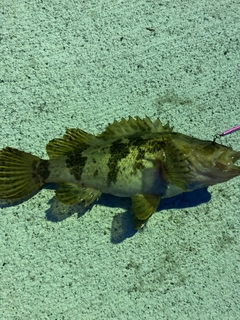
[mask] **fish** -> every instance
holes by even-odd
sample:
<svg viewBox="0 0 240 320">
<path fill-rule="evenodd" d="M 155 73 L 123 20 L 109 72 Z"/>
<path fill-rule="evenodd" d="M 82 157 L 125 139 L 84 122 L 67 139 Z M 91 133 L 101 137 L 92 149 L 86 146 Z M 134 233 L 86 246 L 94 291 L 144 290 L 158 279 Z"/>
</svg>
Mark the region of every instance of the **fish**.
<svg viewBox="0 0 240 320">
<path fill-rule="evenodd" d="M 6 147 L 0 151 L 0 198 L 15 201 L 28 199 L 42 189 L 47 183 L 55 183 L 57 187 L 55 193 L 59 201 L 65 204 L 72 205 L 82 202 L 87 206 L 98 200 L 102 193 L 106 193 L 120 197 L 132 197 L 131 213 L 133 226 L 136 230 L 141 229 L 156 211 L 162 198 L 169 198 L 187 192 L 224 182 L 240 175 L 240 167 L 235 164 L 240 158 L 240 152 L 234 150 L 230 147 L 219 144 L 214 141 L 203 140 L 173 131 L 168 122 L 164 126 L 158 117 L 154 122 L 147 115 L 143 119 L 131 116 L 127 119 L 123 118 L 108 125 L 102 133 L 94 135 L 77 128 L 67 129 L 62 138 L 53 139 L 45 146 L 49 159 L 47 160 L 14 148 Z"/>
</svg>

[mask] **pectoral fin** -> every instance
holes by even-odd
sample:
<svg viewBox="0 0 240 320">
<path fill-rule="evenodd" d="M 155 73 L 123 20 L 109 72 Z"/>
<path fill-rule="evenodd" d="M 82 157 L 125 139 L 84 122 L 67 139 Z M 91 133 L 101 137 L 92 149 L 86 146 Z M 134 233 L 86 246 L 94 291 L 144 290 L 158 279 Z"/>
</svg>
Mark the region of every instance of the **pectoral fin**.
<svg viewBox="0 0 240 320">
<path fill-rule="evenodd" d="M 132 208 L 131 206 L 132 212 L 132 220 L 134 228 L 138 230 L 142 228 L 147 221 L 156 210 L 160 201 L 160 196 L 152 195 L 138 194 L 136 194 L 132 196 Z"/>
<path fill-rule="evenodd" d="M 96 200 L 101 196 L 101 191 L 96 189 L 85 187 L 79 187 L 78 185 L 71 183 L 67 183 L 61 182 L 63 183 L 58 183 L 58 187 L 59 187 L 56 191 L 56 195 L 59 200 L 65 204 L 73 205 L 74 204 L 80 203 L 81 201 L 85 201 L 85 207 L 89 205 Z"/>
<path fill-rule="evenodd" d="M 189 168 L 189 165 L 187 157 L 172 143 L 168 142 L 165 152 L 166 156 L 166 161 L 164 165 L 163 166 L 163 170 L 165 178 L 166 181 L 180 188 L 184 191 L 187 191 L 186 186 L 187 183 L 190 177 L 191 172 Z"/>
</svg>

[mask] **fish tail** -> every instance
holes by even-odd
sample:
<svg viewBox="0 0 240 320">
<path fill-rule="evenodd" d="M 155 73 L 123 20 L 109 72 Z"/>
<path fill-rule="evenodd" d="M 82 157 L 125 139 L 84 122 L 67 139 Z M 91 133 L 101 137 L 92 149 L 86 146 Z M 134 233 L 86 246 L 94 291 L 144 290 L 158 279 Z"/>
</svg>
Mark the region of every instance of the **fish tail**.
<svg viewBox="0 0 240 320">
<path fill-rule="evenodd" d="M 43 186 L 49 174 L 48 166 L 49 162 L 48 160 L 43 160 L 38 157 L 28 153 L 13 148 L 7 147 L 0 151 L 0 198 L 4 199 L 13 200 L 23 200 L 37 193 Z"/>
</svg>

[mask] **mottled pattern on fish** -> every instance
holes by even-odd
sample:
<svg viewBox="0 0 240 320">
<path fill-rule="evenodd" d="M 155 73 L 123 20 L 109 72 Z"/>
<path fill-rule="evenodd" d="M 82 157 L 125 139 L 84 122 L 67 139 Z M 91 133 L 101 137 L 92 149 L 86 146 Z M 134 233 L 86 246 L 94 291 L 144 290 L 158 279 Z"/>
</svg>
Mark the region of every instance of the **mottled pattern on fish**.
<svg viewBox="0 0 240 320">
<path fill-rule="evenodd" d="M 67 204 L 73 204 L 85 201 L 86 206 L 98 199 L 103 192 L 123 197 L 127 196 L 132 197 L 132 214 L 134 227 L 137 229 L 141 228 L 157 208 L 161 198 L 170 197 L 185 191 L 191 191 L 195 189 L 226 181 L 240 174 L 240 168 L 234 164 L 240 157 L 240 153 L 235 151 L 230 148 L 211 141 L 204 141 L 174 132 L 167 122 L 164 127 L 159 119 L 153 122 L 147 117 L 143 119 L 131 117 L 127 120 L 115 121 L 107 127 L 103 133 L 95 136 L 78 129 L 68 129 L 66 133 L 62 138 L 53 140 L 48 143 L 46 149 L 50 160 L 43 160 L 28 153 L 7 147 L 0 152 L 0 197 L 4 199 L 21 200 L 35 193 L 43 187 L 45 183 L 53 182 L 58 184 L 56 194 L 59 200 Z"/>
</svg>

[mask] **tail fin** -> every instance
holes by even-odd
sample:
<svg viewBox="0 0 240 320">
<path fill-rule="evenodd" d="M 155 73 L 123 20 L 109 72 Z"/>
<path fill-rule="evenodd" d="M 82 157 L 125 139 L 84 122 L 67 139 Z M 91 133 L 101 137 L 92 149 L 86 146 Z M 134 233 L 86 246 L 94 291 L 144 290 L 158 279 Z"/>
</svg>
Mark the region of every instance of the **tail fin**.
<svg viewBox="0 0 240 320">
<path fill-rule="evenodd" d="M 23 200 L 28 197 L 33 195 L 42 188 L 43 185 L 49 174 L 48 167 L 48 160 L 43 160 L 33 155 L 10 147 L 6 147 L 0 151 L 0 198 L 4 199 L 13 200 Z"/>
</svg>

